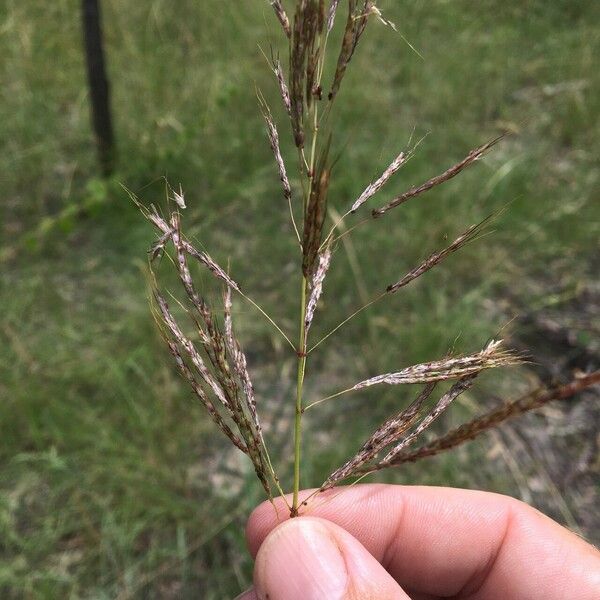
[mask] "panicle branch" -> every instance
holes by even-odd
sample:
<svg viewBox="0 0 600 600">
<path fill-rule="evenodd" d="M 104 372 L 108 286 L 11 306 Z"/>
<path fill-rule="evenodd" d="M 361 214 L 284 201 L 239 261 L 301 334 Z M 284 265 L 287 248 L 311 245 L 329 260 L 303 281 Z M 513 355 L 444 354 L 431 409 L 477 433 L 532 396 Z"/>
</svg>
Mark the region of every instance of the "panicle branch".
<svg viewBox="0 0 600 600">
<path fill-rule="evenodd" d="M 206 408 L 214 422 L 231 441 L 251 459 L 256 473 L 267 494 L 271 498 L 269 475 L 277 482 L 269 460 L 256 407 L 254 390 L 247 366 L 247 360 L 233 332 L 231 289 L 239 291 L 239 287 L 220 266 L 205 253 L 197 251 L 190 243 L 185 241 L 181 235 L 179 213 L 173 212 L 169 224 L 155 213 L 149 213 L 148 217 L 163 233 L 159 241 L 162 249 L 170 238 L 175 250 L 177 270 L 193 310 L 188 311 L 195 325 L 204 351 L 205 359 L 190 338 L 183 333 L 153 277 L 153 294 L 156 318 L 162 323 L 161 330 L 179 371 L 190 384 L 194 393 Z M 211 308 L 195 288 L 187 261 L 188 256 L 196 258 L 226 285 L 224 300 L 224 334 L 220 331 Z M 234 433 L 226 418 L 236 426 L 238 434 Z M 223 415 L 217 407 L 221 407 Z"/>
<path fill-rule="evenodd" d="M 358 390 L 381 384 L 396 385 L 407 384 L 426 383 L 454 379 L 477 373 L 487 369 L 515 364 L 519 362 L 518 356 L 501 348 L 502 341 L 491 341 L 483 350 L 475 354 L 414 365 L 397 372 L 379 375 L 360 382 L 353 386 L 349 391 Z"/>
<path fill-rule="evenodd" d="M 473 150 L 462 160 L 448 169 L 443 173 L 430 179 L 419 186 L 413 187 L 406 192 L 397 197 L 383 207 L 372 210 L 372 216 L 376 218 L 384 214 L 393 208 L 402 204 L 410 199 L 419 195 L 451 179 L 457 175 L 470 165 L 482 158 L 487 151 L 502 139 L 505 135 L 501 135 L 494 139 Z"/>
<path fill-rule="evenodd" d="M 446 257 L 460 249 L 474 239 L 481 231 L 492 217 L 488 217 L 479 223 L 470 227 L 458 237 L 447 247 L 439 251 L 434 252 L 424 261 L 420 265 L 413 269 L 394 284 L 390 284 L 385 291 L 389 293 L 394 293 L 431 269 L 443 261 Z"/>
<path fill-rule="evenodd" d="M 398 452 L 389 463 L 390 467 L 436 455 L 473 439 L 482 433 L 498 426 L 505 421 L 541 407 L 552 401 L 568 399 L 589 387 L 600 384 L 600 371 L 596 371 L 589 374 L 578 376 L 567 384 L 554 386 L 549 389 L 541 388 L 527 394 L 516 400 L 510 401 L 464 424 L 433 441 L 411 452 Z"/>
</svg>

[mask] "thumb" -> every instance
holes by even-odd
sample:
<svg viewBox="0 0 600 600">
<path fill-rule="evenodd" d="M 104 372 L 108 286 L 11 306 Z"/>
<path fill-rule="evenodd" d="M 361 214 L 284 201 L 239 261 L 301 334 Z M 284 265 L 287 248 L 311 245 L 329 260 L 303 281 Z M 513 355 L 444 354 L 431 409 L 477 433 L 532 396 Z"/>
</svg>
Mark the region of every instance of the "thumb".
<svg viewBox="0 0 600 600">
<path fill-rule="evenodd" d="M 328 521 L 312 517 L 299 517 L 285 522 L 272 531 L 262 544 L 256 559 L 254 574 L 255 593 L 260 600 L 338 600 L 368 598 L 377 598 L 383 600 L 410 600 L 382 566 L 354 537 L 338 526 Z"/>
</svg>

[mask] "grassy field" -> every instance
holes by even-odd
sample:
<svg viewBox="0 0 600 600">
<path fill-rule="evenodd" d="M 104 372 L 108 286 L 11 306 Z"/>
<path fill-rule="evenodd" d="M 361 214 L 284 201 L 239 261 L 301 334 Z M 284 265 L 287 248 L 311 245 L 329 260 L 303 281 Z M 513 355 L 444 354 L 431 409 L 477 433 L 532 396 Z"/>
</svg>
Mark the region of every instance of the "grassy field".
<svg viewBox="0 0 600 600">
<path fill-rule="evenodd" d="M 104 20 L 118 150 L 118 172 L 107 182 L 98 177 L 90 128 L 77 1 L 6 0 L 0 8 L 0 216 L 0 595 L 4 598 L 195 598 L 231 598 L 248 584 L 252 566 L 243 549 L 243 520 L 262 495 L 245 463 L 229 451 L 177 376 L 155 330 L 147 304 L 145 256 L 154 234 L 127 197 L 121 183 L 148 203 L 164 200 L 164 178 L 186 190 L 188 232 L 231 268 L 237 280 L 291 332 L 295 326 L 296 252 L 255 98 L 256 84 L 277 107 L 277 91 L 258 46 L 282 42 L 267 2 L 182 2 L 104 0 Z M 389 302 L 360 317 L 320 348 L 310 368 L 308 394 L 330 393 L 366 375 L 457 351 L 477 350 L 509 321 L 501 303 L 507 294 L 532 307 L 575 292 L 598 268 L 599 221 L 600 83 L 595 72 L 600 43 L 600 4 L 588 0 L 387 1 L 379 4 L 423 58 L 390 29 L 373 22 L 353 63 L 338 105 L 336 149 L 342 153 L 330 197 L 337 211 L 345 210 L 371 178 L 413 139 L 427 135 L 416 155 L 381 199 L 439 172 L 503 129 L 513 132 L 484 162 L 448 185 L 357 231 L 338 251 L 314 334 L 324 333 L 371 295 L 472 223 L 506 206 L 490 237 L 470 246 Z M 274 424 L 269 435 L 287 466 L 294 357 L 250 307 L 239 305 L 237 317 L 263 404 Z M 317 413 L 306 439 L 306 485 L 314 484 L 355 449 L 364 433 L 407 396 L 397 392 L 372 394 Z M 491 455 L 489 438 L 456 453 L 407 468 L 387 480 L 479 487 L 523 496 L 512 470 Z M 493 397 L 510 396 L 532 385 L 531 376 L 518 369 L 487 376 L 443 424 L 447 427 Z M 555 517 L 580 522 L 568 490 L 553 489 L 566 508 Z M 288 135 L 283 153 L 294 156 Z"/>
</svg>

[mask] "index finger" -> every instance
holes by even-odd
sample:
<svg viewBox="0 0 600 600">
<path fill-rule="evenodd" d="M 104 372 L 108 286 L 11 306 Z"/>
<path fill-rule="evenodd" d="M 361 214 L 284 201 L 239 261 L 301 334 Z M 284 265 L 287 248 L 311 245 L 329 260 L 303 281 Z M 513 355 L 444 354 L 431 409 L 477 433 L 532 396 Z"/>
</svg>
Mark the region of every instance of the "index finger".
<svg viewBox="0 0 600 600">
<path fill-rule="evenodd" d="M 335 489 L 316 496 L 303 513 L 333 521 L 356 537 L 389 572 L 407 592 L 436 596 L 519 599 L 542 598 L 549 600 L 572 598 L 575 589 L 579 600 L 595 600 L 600 597 L 600 553 L 592 546 L 529 506 L 509 497 L 491 493 L 447 488 L 382 485 L 374 484 Z M 276 499 L 277 512 L 270 503 L 263 503 L 251 515 L 246 528 L 250 552 L 255 555 L 263 540 L 274 527 L 289 516 L 282 499 Z M 310 490 L 303 493 L 303 499 L 312 494 Z"/>
</svg>

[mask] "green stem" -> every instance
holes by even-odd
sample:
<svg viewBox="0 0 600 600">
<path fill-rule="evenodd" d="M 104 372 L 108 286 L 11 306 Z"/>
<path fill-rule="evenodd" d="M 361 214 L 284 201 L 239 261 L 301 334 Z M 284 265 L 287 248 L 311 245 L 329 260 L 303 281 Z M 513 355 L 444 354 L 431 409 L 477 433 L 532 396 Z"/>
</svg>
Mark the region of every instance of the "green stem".
<svg viewBox="0 0 600 600">
<path fill-rule="evenodd" d="M 306 291 L 306 280 L 303 275 L 302 279 L 301 302 L 301 315 L 298 354 L 297 381 L 294 432 L 294 469 L 293 498 L 291 512 L 292 517 L 297 516 L 299 507 L 298 500 L 300 485 L 301 443 L 301 423 L 303 411 L 302 401 L 303 393 L 303 387 L 306 364 L 306 328 L 305 321 L 307 296 Z"/>
<path fill-rule="evenodd" d="M 302 402 L 303 398 L 303 387 L 305 375 L 307 355 L 307 333 L 305 320 L 307 304 L 307 289 L 308 283 L 303 273 L 302 280 L 299 334 L 299 342 L 297 350 L 298 359 L 297 374 L 297 384 L 294 429 L 294 467 L 293 498 L 290 514 L 292 518 L 298 515 L 301 461 L 301 432 L 303 408 Z M 318 141 L 318 108 L 316 97 L 312 104 L 309 117 L 312 121 L 313 128 L 308 177 L 308 190 L 305 190 L 303 184 L 304 196 L 303 211 L 304 223 L 306 219 L 306 212 L 313 188 Z M 302 174 L 304 155 L 300 154 L 300 161 L 301 176 Z M 321 56 L 318 73 L 320 78 L 322 72 L 322 58 Z"/>
</svg>

